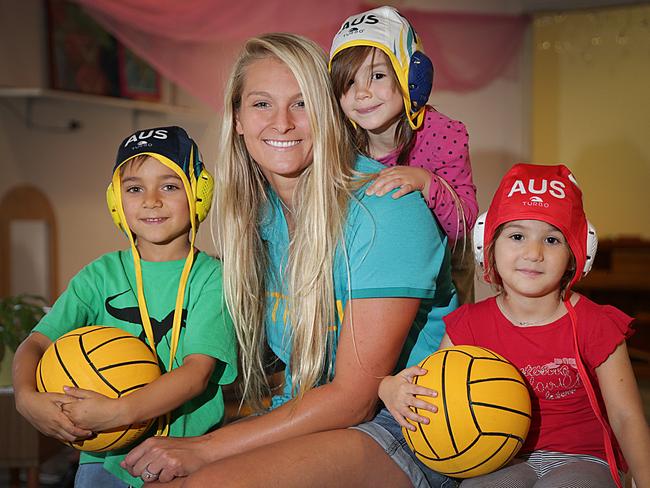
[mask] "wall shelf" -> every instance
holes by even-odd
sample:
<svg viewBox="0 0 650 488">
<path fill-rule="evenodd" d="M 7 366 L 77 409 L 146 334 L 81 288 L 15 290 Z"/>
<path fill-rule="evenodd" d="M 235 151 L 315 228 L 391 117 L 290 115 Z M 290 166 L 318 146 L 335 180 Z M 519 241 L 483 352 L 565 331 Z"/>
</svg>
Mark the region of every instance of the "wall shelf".
<svg viewBox="0 0 650 488">
<path fill-rule="evenodd" d="M 216 116 L 215 112 L 209 110 L 179 106 L 161 103 L 86 94 L 39 88 L 0 87 L 0 98 L 11 98 L 32 100 L 33 99 L 48 99 L 69 102 L 85 103 L 105 106 L 122 108 L 139 112 L 143 112 L 167 114 L 183 115 L 208 118 Z"/>
</svg>

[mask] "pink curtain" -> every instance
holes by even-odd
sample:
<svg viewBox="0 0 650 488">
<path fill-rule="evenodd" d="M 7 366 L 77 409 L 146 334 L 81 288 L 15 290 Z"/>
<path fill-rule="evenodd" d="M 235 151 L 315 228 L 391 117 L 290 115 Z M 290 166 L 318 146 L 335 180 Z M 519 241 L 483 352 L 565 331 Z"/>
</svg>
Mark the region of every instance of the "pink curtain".
<svg viewBox="0 0 650 488">
<path fill-rule="evenodd" d="M 409 20 L 422 39 L 425 51 L 432 61 L 435 68 L 434 89 L 466 92 L 479 89 L 487 85 L 497 77 L 506 75 L 515 76 L 514 70 L 508 70 L 520 49 L 529 20 L 527 16 L 432 12 L 409 10 L 399 11 Z"/>
<path fill-rule="evenodd" d="M 214 109 L 219 109 L 225 80 L 241 44 L 249 37 L 266 32 L 292 32 L 310 37 L 328 51 L 333 36 L 347 16 L 375 7 L 348 0 L 299 0 L 291 3 L 287 0 L 132 0 L 77 0 L 92 17 L 124 44 L 148 62 L 162 74 Z M 468 91 L 478 89 L 503 74 L 520 47 L 527 21 L 524 17 L 425 12 L 403 9 L 403 14 L 410 20 L 422 38 L 426 51 L 432 59 L 436 68 L 435 90 Z"/>
</svg>

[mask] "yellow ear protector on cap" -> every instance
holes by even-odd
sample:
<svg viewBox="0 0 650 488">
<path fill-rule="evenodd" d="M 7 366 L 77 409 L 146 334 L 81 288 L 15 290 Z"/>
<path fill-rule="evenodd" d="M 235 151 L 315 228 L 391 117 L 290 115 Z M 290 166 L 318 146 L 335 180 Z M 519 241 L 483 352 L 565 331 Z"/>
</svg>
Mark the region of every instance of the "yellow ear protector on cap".
<svg viewBox="0 0 650 488">
<path fill-rule="evenodd" d="M 195 227 L 206 218 L 211 207 L 214 188 L 214 180 L 211 174 L 203 166 L 198 178 L 194 178 L 190 181 L 180 167 L 163 156 L 152 153 L 140 153 L 153 157 L 176 172 L 183 181 L 188 197 L 191 213 L 194 216 L 192 224 Z M 108 186 L 106 193 L 106 199 L 108 208 L 114 223 L 121 231 L 125 232 L 125 222 L 123 223 L 117 207 L 117 201 L 113 181 Z M 127 160 L 115 170 L 118 174 L 121 166 L 129 160 Z"/>
<path fill-rule="evenodd" d="M 333 40 L 330 52 L 329 67 L 331 71 L 332 61 L 338 53 L 345 49 L 357 46 L 370 46 L 381 50 L 389 59 L 398 81 L 402 94 L 408 122 L 413 130 L 417 130 L 422 124 L 425 116 L 424 109 L 432 89 L 434 70 L 432 62 L 424 53 L 420 39 L 411 25 L 394 7 L 383 6 L 350 17 L 345 21 Z"/>
</svg>

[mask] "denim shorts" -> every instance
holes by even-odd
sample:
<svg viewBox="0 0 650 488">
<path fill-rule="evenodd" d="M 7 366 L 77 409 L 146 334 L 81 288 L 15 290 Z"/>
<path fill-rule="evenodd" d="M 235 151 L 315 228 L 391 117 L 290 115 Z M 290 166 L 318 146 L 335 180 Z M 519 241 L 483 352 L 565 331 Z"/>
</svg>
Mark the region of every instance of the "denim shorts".
<svg viewBox="0 0 650 488">
<path fill-rule="evenodd" d="M 415 488 L 454 488 L 458 486 L 457 481 L 434 471 L 422 463 L 408 446 L 403 436 L 401 427 L 386 408 L 382 408 L 375 418 L 370 421 L 350 428 L 362 431 L 374 439 L 406 474 Z"/>
<path fill-rule="evenodd" d="M 128 488 L 129 485 L 125 483 L 111 473 L 105 470 L 102 463 L 85 463 L 79 465 L 76 475 L 74 484 L 75 488 Z"/>
</svg>

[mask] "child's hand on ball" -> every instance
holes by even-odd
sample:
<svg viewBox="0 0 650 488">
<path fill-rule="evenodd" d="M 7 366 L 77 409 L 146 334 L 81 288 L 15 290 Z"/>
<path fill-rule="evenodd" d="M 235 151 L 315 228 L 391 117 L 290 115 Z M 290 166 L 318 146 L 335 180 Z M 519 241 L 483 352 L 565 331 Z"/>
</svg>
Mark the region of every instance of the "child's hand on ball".
<svg viewBox="0 0 650 488">
<path fill-rule="evenodd" d="M 45 435 L 59 440 L 65 442 L 72 442 L 87 438 L 91 436 L 93 432 L 78 427 L 63 413 L 61 405 L 65 398 L 65 396 L 59 393 L 43 393 L 34 391 L 25 393 L 16 398 L 16 405 L 19 412 L 33 425 L 41 432 Z"/>
<path fill-rule="evenodd" d="M 113 399 L 99 393 L 88 390 L 66 386 L 64 388 L 66 400 L 61 407 L 62 410 L 74 424 L 94 432 L 100 432 L 119 427 L 127 423 L 120 419 L 119 399 Z"/>
<path fill-rule="evenodd" d="M 427 373 L 427 371 L 417 366 L 413 366 L 402 371 L 394 376 L 388 376 L 383 379 L 379 387 L 379 395 L 388 410 L 402 427 L 412 431 L 417 429 L 405 419 L 420 423 L 429 424 L 429 419 L 414 412 L 411 407 L 414 407 L 436 413 L 438 408 L 434 405 L 416 397 L 415 395 L 437 397 L 437 392 L 428 388 L 413 384 L 413 378 Z"/>
</svg>

